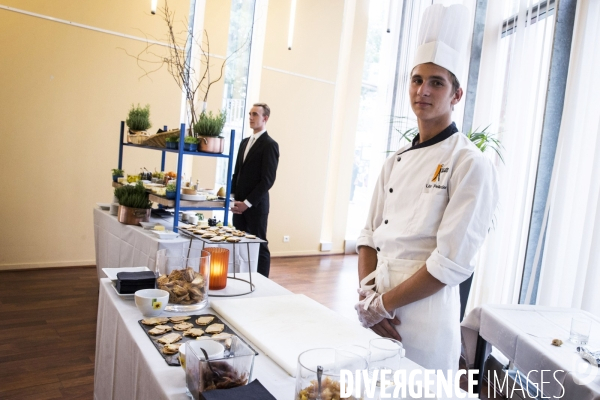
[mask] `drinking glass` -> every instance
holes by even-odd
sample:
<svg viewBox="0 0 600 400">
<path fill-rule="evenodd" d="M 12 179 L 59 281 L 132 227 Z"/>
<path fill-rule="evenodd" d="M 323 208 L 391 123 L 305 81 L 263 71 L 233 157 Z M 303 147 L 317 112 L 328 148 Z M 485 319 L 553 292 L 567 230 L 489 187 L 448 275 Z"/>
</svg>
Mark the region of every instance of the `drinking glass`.
<svg viewBox="0 0 600 400">
<path fill-rule="evenodd" d="M 591 327 L 591 320 L 583 317 L 573 317 L 571 323 L 570 335 L 569 340 L 573 343 L 579 345 L 587 345 L 589 338 Z"/>
<path fill-rule="evenodd" d="M 376 370 L 377 372 L 377 384 L 376 399 L 378 395 L 377 391 L 382 390 L 380 378 L 382 370 L 389 370 L 392 372 L 387 375 L 391 378 L 395 372 L 400 369 L 401 360 L 404 356 L 404 349 L 402 343 L 396 340 L 389 338 L 377 338 L 370 340 L 369 345 L 370 356 L 369 361 L 369 376 L 373 378 Z"/>
</svg>

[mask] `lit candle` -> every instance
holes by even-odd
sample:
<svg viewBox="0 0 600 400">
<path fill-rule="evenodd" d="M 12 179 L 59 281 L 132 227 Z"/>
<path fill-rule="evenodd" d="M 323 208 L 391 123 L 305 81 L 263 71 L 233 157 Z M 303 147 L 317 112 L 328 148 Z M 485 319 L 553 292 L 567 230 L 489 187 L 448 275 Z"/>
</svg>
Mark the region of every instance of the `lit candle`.
<svg viewBox="0 0 600 400">
<path fill-rule="evenodd" d="M 227 282 L 227 278 L 229 259 L 229 251 L 227 248 L 209 247 L 204 249 L 211 253 L 211 260 L 209 284 L 209 290 L 216 290 L 225 289 Z"/>
</svg>

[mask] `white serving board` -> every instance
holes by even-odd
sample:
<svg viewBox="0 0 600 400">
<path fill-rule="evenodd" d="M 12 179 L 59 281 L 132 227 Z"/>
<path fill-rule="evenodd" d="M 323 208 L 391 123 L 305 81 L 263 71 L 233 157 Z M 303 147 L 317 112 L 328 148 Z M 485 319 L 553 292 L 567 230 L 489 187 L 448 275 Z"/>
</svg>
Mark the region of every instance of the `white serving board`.
<svg viewBox="0 0 600 400">
<path fill-rule="evenodd" d="M 380 337 L 370 330 L 363 328 L 357 320 L 353 321 L 329 309 L 304 295 L 293 294 L 277 296 L 218 300 L 211 299 L 211 307 L 254 345 L 272 359 L 290 375 L 295 377 L 298 355 L 306 350 L 317 348 L 330 347 L 334 348 L 342 345 L 351 344 L 361 345 L 368 348 L 369 340 Z"/>
</svg>

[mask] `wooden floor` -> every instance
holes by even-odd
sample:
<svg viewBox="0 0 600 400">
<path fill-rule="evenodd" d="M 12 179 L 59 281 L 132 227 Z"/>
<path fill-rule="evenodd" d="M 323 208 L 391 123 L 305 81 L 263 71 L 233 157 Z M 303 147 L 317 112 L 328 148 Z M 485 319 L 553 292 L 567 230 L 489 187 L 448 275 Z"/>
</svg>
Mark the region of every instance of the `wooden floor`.
<svg viewBox="0 0 600 400">
<path fill-rule="evenodd" d="M 0 272 L 0 399 L 38 400 L 49 399 L 93 399 L 93 388 L 95 343 L 98 290 L 96 267 L 78 267 L 54 269 Z M 324 256 L 273 258 L 271 264 L 271 279 L 295 293 L 301 293 L 350 318 L 357 318 L 353 306 L 357 300 L 356 288 L 358 283 L 357 270 L 357 256 Z"/>
</svg>

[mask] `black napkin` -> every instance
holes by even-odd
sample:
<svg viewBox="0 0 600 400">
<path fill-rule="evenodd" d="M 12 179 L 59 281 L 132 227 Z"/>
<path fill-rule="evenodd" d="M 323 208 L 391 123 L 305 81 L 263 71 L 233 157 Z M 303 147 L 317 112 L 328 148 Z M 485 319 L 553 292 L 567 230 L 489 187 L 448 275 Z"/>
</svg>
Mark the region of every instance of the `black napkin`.
<svg viewBox="0 0 600 400">
<path fill-rule="evenodd" d="M 200 393 L 200 400 L 237 400 L 241 399 L 248 400 L 277 400 L 257 379 L 247 385 L 229 389 L 220 389 L 208 391 Z"/>
<path fill-rule="evenodd" d="M 117 273 L 117 278 L 116 289 L 121 294 L 131 294 L 138 290 L 145 289 L 151 289 L 155 288 L 156 280 L 155 274 L 151 271 L 143 271 L 139 272 L 121 272 Z"/>
</svg>

